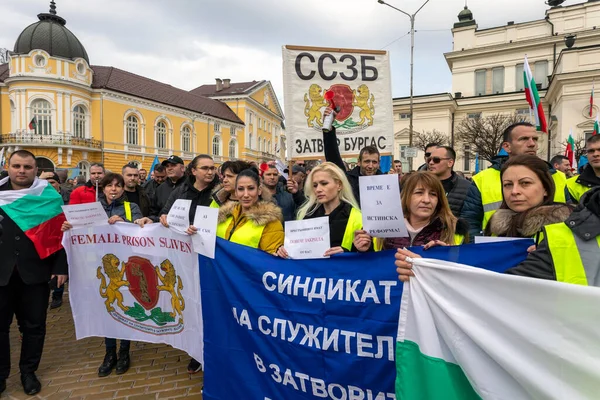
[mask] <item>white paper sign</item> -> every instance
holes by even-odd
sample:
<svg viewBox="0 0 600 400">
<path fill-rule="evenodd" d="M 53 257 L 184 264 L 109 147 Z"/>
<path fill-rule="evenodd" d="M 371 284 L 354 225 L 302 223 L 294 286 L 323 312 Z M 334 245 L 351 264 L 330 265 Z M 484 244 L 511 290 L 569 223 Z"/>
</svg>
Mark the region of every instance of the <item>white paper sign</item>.
<svg viewBox="0 0 600 400">
<path fill-rule="evenodd" d="M 284 246 L 287 251 L 290 258 L 295 259 L 306 259 L 327 258 L 322 255 L 331 247 L 330 240 L 329 216 L 298 221 L 287 221 L 285 224 L 285 233 Z"/>
<path fill-rule="evenodd" d="M 86 227 L 93 226 L 108 225 L 108 217 L 100 202 L 96 202 L 92 203 L 89 203 L 73 205 L 63 205 L 62 208 L 68 222 L 74 227 Z"/>
<path fill-rule="evenodd" d="M 185 233 L 190 225 L 189 215 L 189 211 L 191 206 L 191 200 L 178 199 L 174 203 L 169 212 L 167 216 L 167 222 L 170 228 L 180 233 Z"/>
<path fill-rule="evenodd" d="M 373 176 L 360 176 L 359 183 L 363 224 L 363 229 L 368 232 L 371 236 L 383 238 L 402 237 L 408 237 L 408 234 L 404 219 L 401 203 L 400 196 L 399 184 L 397 175 L 377 175 Z"/>
<path fill-rule="evenodd" d="M 519 240 L 533 240 L 530 238 L 506 237 L 495 237 L 479 236 L 475 236 L 474 239 L 475 244 L 487 243 L 500 242 L 505 242 Z"/>
<path fill-rule="evenodd" d="M 218 209 L 204 206 L 197 206 L 193 226 L 197 228 L 197 233 L 192 236 L 192 240 L 193 248 L 195 252 L 210 258 L 215 259 L 216 236 L 218 215 Z"/>
</svg>

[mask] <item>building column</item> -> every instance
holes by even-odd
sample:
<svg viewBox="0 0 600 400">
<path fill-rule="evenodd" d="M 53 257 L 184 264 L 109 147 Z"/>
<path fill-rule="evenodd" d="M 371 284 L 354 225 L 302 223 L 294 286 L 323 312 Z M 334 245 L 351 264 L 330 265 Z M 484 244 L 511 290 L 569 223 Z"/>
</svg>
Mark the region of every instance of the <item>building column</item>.
<svg viewBox="0 0 600 400">
<path fill-rule="evenodd" d="M 63 124 L 64 107 L 63 106 L 63 92 L 58 92 L 57 94 L 56 115 L 56 130 L 54 133 L 59 134 L 57 133 L 61 133 L 65 131 Z"/>
<path fill-rule="evenodd" d="M 64 122 L 64 132 L 68 133 L 72 135 L 73 134 L 72 123 L 72 119 L 71 98 L 71 94 L 67 93 L 64 93 L 64 108 L 65 112 L 64 113 L 65 117 Z M 89 109 L 87 114 L 86 112 L 86 116 L 89 112 Z"/>
</svg>

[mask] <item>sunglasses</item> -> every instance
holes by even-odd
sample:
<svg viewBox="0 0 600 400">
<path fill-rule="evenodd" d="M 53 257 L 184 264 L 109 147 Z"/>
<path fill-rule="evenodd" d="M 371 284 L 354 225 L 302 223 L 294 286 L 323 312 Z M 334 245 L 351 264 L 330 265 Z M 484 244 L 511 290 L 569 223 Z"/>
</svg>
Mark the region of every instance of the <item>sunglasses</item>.
<svg viewBox="0 0 600 400">
<path fill-rule="evenodd" d="M 434 164 L 438 164 L 443 160 L 450 160 L 450 158 L 431 157 L 430 157 L 427 157 L 426 162 L 429 163 L 430 163 L 432 160 Z"/>
<path fill-rule="evenodd" d="M 425 155 L 426 158 L 431 156 L 431 153 L 430 152 L 426 152 Z"/>
</svg>

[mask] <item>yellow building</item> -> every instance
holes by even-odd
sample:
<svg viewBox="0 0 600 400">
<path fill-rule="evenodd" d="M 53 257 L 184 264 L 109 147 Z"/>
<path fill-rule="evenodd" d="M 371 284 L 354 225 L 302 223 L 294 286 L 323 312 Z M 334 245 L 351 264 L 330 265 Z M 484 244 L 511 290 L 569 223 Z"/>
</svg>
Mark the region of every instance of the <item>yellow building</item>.
<svg viewBox="0 0 600 400">
<path fill-rule="evenodd" d="M 278 159 L 285 160 L 285 142 L 284 115 L 270 82 L 265 80 L 248 82 L 233 83 L 228 79 L 216 79 L 216 85 L 203 85 L 189 92 L 191 93 L 219 100 L 228 105 L 245 124 L 244 135 L 238 135 L 238 140 L 241 144 L 243 151 L 241 158 L 257 161 L 265 161 Z"/>
<path fill-rule="evenodd" d="M 87 176 L 90 163 L 103 162 L 108 169 L 118 172 L 125 163 L 132 162 L 148 169 L 157 155 L 162 160 L 174 154 L 188 161 L 201 152 L 213 155 L 217 163 L 238 158 L 257 160 L 263 158 L 261 152 L 269 153 L 267 131 L 253 127 L 262 145 L 252 143 L 250 152 L 243 147 L 247 142 L 241 132 L 249 132 L 243 121 L 226 103 L 167 85 L 117 68 L 90 65 L 86 50 L 74 34 L 65 27 L 67 21 L 56 14 L 56 6 L 51 1 L 50 12 L 38 14 L 39 21 L 25 28 L 18 38 L 8 64 L 0 65 L 0 145 L 9 153 L 19 149 L 27 149 L 36 155 L 40 168 L 48 169 L 80 171 Z M 262 94 L 272 105 L 273 112 L 266 104 L 254 105 L 250 97 L 243 102 L 243 110 L 262 107 L 269 111 L 252 111 L 273 126 L 276 122 L 279 127 L 275 132 L 281 132 L 281 118 L 269 117 L 269 113 L 282 115 L 270 84 L 263 81 L 262 88 L 252 92 L 251 97 L 269 91 L 268 95 Z"/>
</svg>

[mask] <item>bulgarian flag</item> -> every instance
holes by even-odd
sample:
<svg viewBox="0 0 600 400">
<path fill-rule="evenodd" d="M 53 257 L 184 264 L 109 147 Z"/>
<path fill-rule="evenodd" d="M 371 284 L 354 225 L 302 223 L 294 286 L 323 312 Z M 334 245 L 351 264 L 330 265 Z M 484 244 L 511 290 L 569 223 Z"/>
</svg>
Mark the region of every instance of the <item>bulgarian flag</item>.
<svg viewBox="0 0 600 400">
<path fill-rule="evenodd" d="M 565 155 L 569 160 L 571 167 L 573 170 L 577 170 L 577 163 L 575 155 L 575 143 L 571 132 L 569 135 L 565 152 Z"/>
<path fill-rule="evenodd" d="M 600 292 L 598 288 L 498 273 L 454 263 L 430 259 L 415 259 L 413 266 L 414 275 L 403 287 L 396 351 L 396 399 L 409 400 L 536 399 L 556 399 L 585 400 L 598 398 L 600 376 L 598 339 L 600 335 Z"/>
<path fill-rule="evenodd" d="M 528 62 L 527 56 L 525 56 L 524 67 L 524 87 L 527 100 L 529 104 L 530 111 L 535 122 L 538 131 L 544 132 L 548 132 L 546 119 L 544 113 L 543 107 L 540 100 L 535 81 Z"/>
<path fill-rule="evenodd" d="M 589 117 L 591 118 L 593 117 L 593 113 L 594 95 L 594 82 L 595 84 L 594 80 L 592 84 L 592 89 L 590 97 L 590 98 Z"/>
<path fill-rule="evenodd" d="M 597 115 L 596 118 L 594 125 L 594 127 L 592 135 L 594 136 L 600 133 L 600 126 L 599 115 Z"/>
<path fill-rule="evenodd" d="M 63 202 L 62 198 L 55 189 L 44 180 L 36 178 L 31 187 L 26 189 L 0 191 L 0 208 L 9 218 L 13 220 L 33 243 L 41 259 L 46 258 L 62 248 L 61 244 L 62 238 L 61 226 L 65 219 L 62 209 Z M 0 181 L 0 186 L 4 185 L 10 178 L 6 177 Z"/>
<path fill-rule="evenodd" d="M 34 116 L 27 127 L 31 130 L 35 130 L 37 126 L 37 118 Z"/>
</svg>

